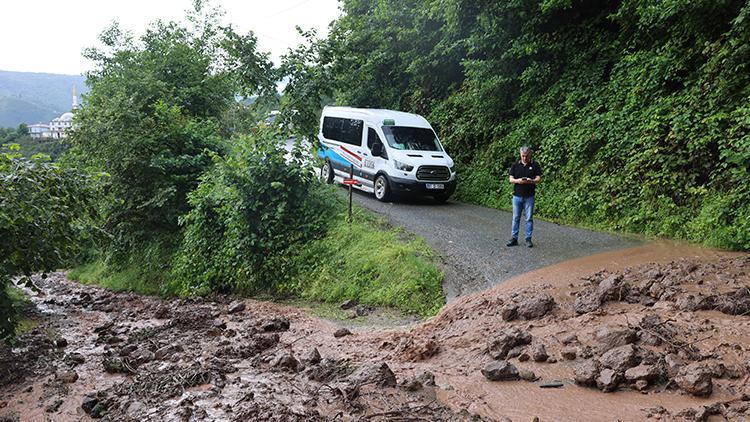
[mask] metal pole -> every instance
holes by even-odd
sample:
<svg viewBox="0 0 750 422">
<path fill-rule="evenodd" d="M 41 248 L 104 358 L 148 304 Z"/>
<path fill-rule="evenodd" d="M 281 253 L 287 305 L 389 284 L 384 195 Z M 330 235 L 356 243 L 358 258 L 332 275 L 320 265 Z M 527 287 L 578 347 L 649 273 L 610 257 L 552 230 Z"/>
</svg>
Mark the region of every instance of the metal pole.
<svg viewBox="0 0 750 422">
<path fill-rule="evenodd" d="M 352 221 L 352 207 L 353 185 L 349 183 L 349 210 L 348 208 L 349 216 L 349 222 L 351 225 Z M 350 167 L 350 180 L 353 180 L 353 164 L 351 164 Z"/>
</svg>

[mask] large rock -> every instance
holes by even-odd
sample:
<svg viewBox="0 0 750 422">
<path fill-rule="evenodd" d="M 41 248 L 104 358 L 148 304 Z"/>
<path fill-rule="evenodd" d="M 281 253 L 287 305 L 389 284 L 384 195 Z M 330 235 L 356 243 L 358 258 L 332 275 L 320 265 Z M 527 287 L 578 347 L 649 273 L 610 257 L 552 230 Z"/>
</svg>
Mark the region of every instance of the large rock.
<svg viewBox="0 0 750 422">
<path fill-rule="evenodd" d="M 588 360 L 579 364 L 574 367 L 575 381 L 578 384 L 586 386 L 596 386 L 596 379 L 599 374 L 599 365 L 597 361 L 592 360 Z"/>
<path fill-rule="evenodd" d="M 600 296 L 595 292 L 588 292 L 577 297 L 574 302 L 574 310 L 579 314 L 583 314 L 587 313 L 592 312 L 600 308 L 602 304 L 602 300 Z"/>
<path fill-rule="evenodd" d="M 600 345 L 600 350 L 608 350 L 629 344 L 635 343 L 638 339 L 636 331 L 629 328 L 618 326 L 606 326 L 606 325 L 598 328 L 595 334 L 595 339 Z"/>
<path fill-rule="evenodd" d="M 299 367 L 299 361 L 290 354 L 286 352 L 282 352 L 275 356 L 271 362 L 271 366 L 274 367 L 286 370 L 289 370 L 293 372 L 297 372 Z"/>
<path fill-rule="evenodd" d="M 510 350 L 517 346 L 529 344 L 531 343 L 531 334 L 517 328 L 508 328 L 499 332 L 497 336 L 488 343 L 488 353 L 495 359 L 504 359 Z"/>
<path fill-rule="evenodd" d="M 270 332 L 285 331 L 289 329 L 290 323 L 288 319 L 284 317 L 275 317 L 264 320 L 261 324 L 261 328 L 265 331 Z"/>
<path fill-rule="evenodd" d="M 529 298 L 522 301 L 518 304 L 518 315 L 525 319 L 534 319 L 541 318 L 554 308 L 555 302 L 553 298 L 548 294 L 544 293 Z"/>
<path fill-rule="evenodd" d="M 75 383 L 78 379 L 79 377 L 76 371 L 70 370 L 66 370 L 68 371 L 62 371 L 57 373 L 55 378 L 63 383 Z"/>
<path fill-rule="evenodd" d="M 598 287 L 597 292 L 602 301 L 611 300 L 620 301 L 627 296 L 629 289 L 629 285 L 625 283 L 622 274 L 614 274 L 616 275 L 611 275 L 601 281 Z"/>
<path fill-rule="evenodd" d="M 349 381 L 357 385 L 374 384 L 380 387 L 396 387 L 396 379 L 394 374 L 386 363 L 369 362 L 362 365 L 353 372 L 348 378 Z"/>
<path fill-rule="evenodd" d="M 689 393 L 696 396 L 709 396 L 712 391 L 712 378 L 710 370 L 701 363 L 693 363 L 682 368 L 679 372 L 678 376 L 674 378 L 674 380 L 680 388 Z"/>
<path fill-rule="evenodd" d="M 321 356 L 317 348 L 313 347 L 304 353 L 301 358 L 302 362 L 309 365 L 313 365 L 318 364 L 321 360 Z"/>
<path fill-rule="evenodd" d="M 605 392 L 610 392 L 615 390 L 618 386 L 622 379 L 620 373 L 608 368 L 604 368 L 606 369 L 602 369 L 596 379 L 596 384 L 598 388 Z"/>
<path fill-rule="evenodd" d="M 544 345 L 540 343 L 536 343 L 531 348 L 531 355 L 532 359 L 536 362 L 546 362 L 549 356 Z"/>
<path fill-rule="evenodd" d="M 492 362 L 486 366 L 481 370 L 482 374 L 490 381 L 496 381 L 519 380 L 519 372 L 516 367 L 507 361 L 502 360 L 500 361 Z"/>
<path fill-rule="evenodd" d="M 636 365 L 637 350 L 633 345 L 629 344 L 612 349 L 600 356 L 598 360 L 603 367 L 612 369 L 617 372 L 623 373 L 628 369 Z"/>
<path fill-rule="evenodd" d="M 244 311 L 246 308 L 244 301 L 232 301 L 228 307 L 228 313 L 232 314 Z"/>
<path fill-rule="evenodd" d="M 636 381 L 643 380 L 649 382 L 656 380 L 660 375 L 660 371 L 658 367 L 654 365 L 642 365 L 630 368 L 625 371 L 625 377 L 628 382 L 635 383 Z"/>
</svg>

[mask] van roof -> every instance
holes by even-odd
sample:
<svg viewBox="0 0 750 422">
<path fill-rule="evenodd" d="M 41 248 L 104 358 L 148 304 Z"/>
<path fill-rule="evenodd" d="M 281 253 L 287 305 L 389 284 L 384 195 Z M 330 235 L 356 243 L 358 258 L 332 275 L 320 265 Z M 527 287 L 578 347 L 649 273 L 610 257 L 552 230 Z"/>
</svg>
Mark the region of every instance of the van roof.
<svg viewBox="0 0 750 422">
<path fill-rule="evenodd" d="M 357 118 L 362 120 L 375 126 L 381 126 L 386 118 L 394 121 L 396 126 L 432 128 L 428 121 L 420 115 L 398 111 L 383 109 L 353 108 L 349 107 L 334 107 L 328 106 L 323 109 L 322 116 Z"/>
</svg>

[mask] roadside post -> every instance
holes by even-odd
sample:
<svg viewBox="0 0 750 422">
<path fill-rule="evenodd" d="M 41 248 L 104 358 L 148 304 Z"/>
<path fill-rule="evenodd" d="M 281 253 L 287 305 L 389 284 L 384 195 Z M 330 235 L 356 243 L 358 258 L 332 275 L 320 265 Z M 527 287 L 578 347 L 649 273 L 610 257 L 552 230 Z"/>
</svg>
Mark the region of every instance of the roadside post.
<svg viewBox="0 0 750 422">
<path fill-rule="evenodd" d="M 353 186 L 359 184 L 353 177 L 353 165 L 350 165 L 350 171 L 349 178 L 343 180 L 343 184 L 348 186 L 349 190 L 348 201 L 349 199 L 348 208 L 348 220 L 351 225 L 352 221 L 352 208 L 353 190 Z"/>
</svg>

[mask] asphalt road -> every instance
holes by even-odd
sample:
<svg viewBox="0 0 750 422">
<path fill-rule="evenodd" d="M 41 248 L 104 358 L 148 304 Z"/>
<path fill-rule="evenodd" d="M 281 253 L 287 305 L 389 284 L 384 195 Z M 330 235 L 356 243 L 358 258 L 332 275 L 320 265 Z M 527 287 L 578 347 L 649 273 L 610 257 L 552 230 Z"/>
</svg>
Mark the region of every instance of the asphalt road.
<svg viewBox="0 0 750 422">
<path fill-rule="evenodd" d="M 461 296 L 482 291 L 514 276 L 569 259 L 590 255 L 606 251 L 639 245 L 643 241 L 548 222 L 535 218 L 534 235 L 535 248 L 527 248 L 523 242 L 518 247 L 506 247 L 505 242 L 509 239 L 512 215 L 508 212 L 452 201 L 439 205 L 430 199 L 408 200 L 403 199 L 388 203 L 379 202 L 371 195 L 355 190 L 354 198 L 357 203 L 385 217 L 392 224 L 422 237 L 440 255 L 446 275 L 443 287 L 448 303 Z M 520 235 L 523 241 L 523 221 Z"/>
</svg>

